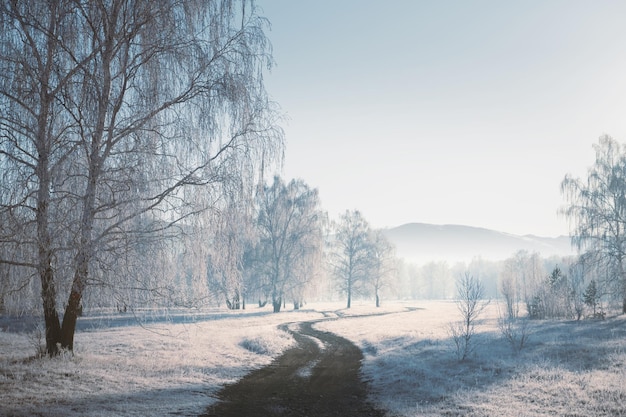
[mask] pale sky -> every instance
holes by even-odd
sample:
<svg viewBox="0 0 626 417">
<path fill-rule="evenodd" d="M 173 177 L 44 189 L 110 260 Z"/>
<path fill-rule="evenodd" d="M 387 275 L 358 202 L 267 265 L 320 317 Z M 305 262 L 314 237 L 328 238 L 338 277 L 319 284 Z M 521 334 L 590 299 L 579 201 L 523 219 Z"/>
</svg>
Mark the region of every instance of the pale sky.
<svg viewBox="0 0 626 417">
<path fill-rule="evenodd" d="M 535 0 L 531 1 L 461 1 L 257 0 L 257 4 L 272 24 L 269 34 L 277 66 L 266 76 L 266 88 L 289 118 L 284 124 L 287 142 L 283 178 L 300 178 L 319 190 L 324 209 L 333 217 L 349 209 L 359 209 L 373 227 L 391 227 L 411 222 L 466 225 L 489 228 L 509 233 L 554 236 L 568 233 L 567 221 L 556 213 L 564 202 L 559 185 L 568 172 L 583 177 L 594 158 L 593 145 L 604 132 L 625 143 L 626 139 L 626 1 Z"/>
</svg>

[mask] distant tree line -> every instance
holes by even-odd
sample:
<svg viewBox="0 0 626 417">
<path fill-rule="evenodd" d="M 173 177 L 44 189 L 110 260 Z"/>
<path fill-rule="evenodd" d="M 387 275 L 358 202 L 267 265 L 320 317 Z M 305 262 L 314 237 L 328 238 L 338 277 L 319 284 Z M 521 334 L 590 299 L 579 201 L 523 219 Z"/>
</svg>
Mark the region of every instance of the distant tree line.
<svg viewBox="0 0 626 417">
<path fill-rule="evenodd" d="M 621 307 L 621 293 L 613 290 L 615 281 L 607 271 L 594 262 L 590 263 L 586 256 L 551 257 L 545 258 L 538 253 L 531 253 L 521 250 L 502 261 L 492 261 L 477 257 L 468 263 L 462 262 L 452 264 L 442 261 L 431 262 L 421 265 L 412 264 L 400 261 L 398 265 L 398 277 L 392 293 L 393 298 L 417 300 L 424 299 L 455 299 L 458 295 L 457 286 L 458 277 L 469 273 L 473 277 L 480 280 L 483 287 L 482 293 L 485 299 L 500 300 L 503 306 L 503 314 L 509 318 L 528 317 L 538 319 L 560 318 L 579 319 L 587 317 L 603 317 L 608 309 Z"/>
</svg>

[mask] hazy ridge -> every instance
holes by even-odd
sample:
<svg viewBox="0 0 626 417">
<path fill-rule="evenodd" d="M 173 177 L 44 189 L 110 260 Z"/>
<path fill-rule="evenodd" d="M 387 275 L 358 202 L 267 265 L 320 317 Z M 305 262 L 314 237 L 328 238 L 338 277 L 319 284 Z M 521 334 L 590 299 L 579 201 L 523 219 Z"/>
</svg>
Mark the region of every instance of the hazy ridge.
<svg viewBox="0 0 626 417">
<path fill-rule="evenodd" d="M 525 250 L 529 252 L 538 252 L 545 257 L 574 255 L 575 251 L 568 236 L 544 237 L 529 235 L 521 236 L 478 227 L 459 225 L 440 225 L 421 223 L 409 223 L 393 228 L 385 229 L 384 233 L 387 237 L 396 247 L 397 255 L 413 262 L 421 263 L 444 260 L 452 262 L 461 261 L 469 261 L 473 258 L 479 256 L 485 259 L 494 260 L 506 259 L 519 250 Z"/>
</svg>

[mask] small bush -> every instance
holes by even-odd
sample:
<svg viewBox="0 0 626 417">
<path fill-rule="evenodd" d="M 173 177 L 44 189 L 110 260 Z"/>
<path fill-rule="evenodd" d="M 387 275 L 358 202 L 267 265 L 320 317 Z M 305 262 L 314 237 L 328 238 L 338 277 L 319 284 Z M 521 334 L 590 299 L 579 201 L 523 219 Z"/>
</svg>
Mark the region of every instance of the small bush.
<svg viewBox="0 0 626 417">
<path fill-rule="evenodd" d="M 475 332 L 474 327 L 468 328 L 464 322 L 455 322 L 449 324 L 449 334 L 454 344 L 455 353 L 458 360 L 463 361 L 467 359 L 473 352 L 475 347 L 472 341 Z"/>
<path fill-rule="evenodd" d="M 259 337 L 253 338 L 246 338 L 240 342 L 240 346 L 249 351 L 261 355 L 266 355 L 270 354 L 270 348 L 266 340 Z"/>
<path fill-rule="evenodd" d="M 45 327 L 42 325 L 38 325 L 28 336 L 29 343 L 34 349 L 36 358 L 42 358 L 46 356 L 47 352 L 45 340 Z"/>
<path fill-rule="evenodd" d="M 528 324 L 528 320 L 524 319 L 500 318 L 498 323 L 500 331 L 503 337 L 510 345 L 514 353 L 517 354 L 522 350 L 527 343 L 529 338 Z"/>
<path fill-rule="evenodd" d="M 290 334 L 284 332 L 280 332 L 270 335 L 258 335 L 244 338 L 239 344 L 243 348 L 255 354 L 273 356 L 277 355 L 283 352 L 284 350 L 293 345 L 294 341 Z"/>
</svg>

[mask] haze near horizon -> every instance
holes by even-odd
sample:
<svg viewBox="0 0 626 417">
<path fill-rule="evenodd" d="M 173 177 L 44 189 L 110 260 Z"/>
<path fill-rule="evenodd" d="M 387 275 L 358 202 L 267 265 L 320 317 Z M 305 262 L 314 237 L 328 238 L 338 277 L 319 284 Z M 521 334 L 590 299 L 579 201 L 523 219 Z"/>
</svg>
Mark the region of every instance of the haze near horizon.
<svg viewBox="0 0 626 417">
<path fill-rule="evenodd" d="M 567 221 L 556 213 L 564 203 L 559 184 L 567 173 L 584 176 L 594 157 L 592 146 L 604 132 L 623 142 L 626 137 L 626 80 L 626 59 L 621 50 L 626 41 L 626 27 L 620 22 L 626 11 L 626 3 L 615 1 L 597 3 L 563 0 L 543 2 L 454 1 L 432 2 L 403 0 L 390 3 L 346 1 L 293 2 L 285 0 L 264 0 L 257 2 L 271 23 L 270 37 L 277 66 L 265 77 L 269 92 L 289 117 L 285 125 L 287 148 L 283 176 L 301 178 L 320 191 L 323 206 L 333 218 L 348 209 L 359 209 L 375 228 L 393 227 L 412 222 L 467 225 L 520 235 L 555 236 L 568 234 Z"/>
</svg>

